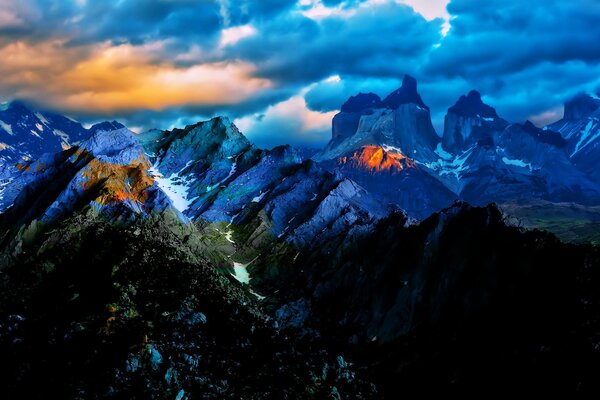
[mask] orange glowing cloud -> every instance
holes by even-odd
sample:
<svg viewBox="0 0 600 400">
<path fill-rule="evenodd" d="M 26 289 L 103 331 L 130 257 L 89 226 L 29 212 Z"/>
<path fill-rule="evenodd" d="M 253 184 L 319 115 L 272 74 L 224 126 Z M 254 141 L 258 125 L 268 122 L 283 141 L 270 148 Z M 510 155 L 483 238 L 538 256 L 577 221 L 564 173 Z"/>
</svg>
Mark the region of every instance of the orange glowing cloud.
<svg viewBox="0 0 600 400">
<path fill-rule="evenodd" d="M 71 111 L 92 110 L 105 113 L 143 109 L 161 110 L 168 107 L 185 105 L 234 104 L 272 86 L 269 80 L 252 77 L 255 69 L 252 64 L 240 61 L 205 63 L 182 67 L 167 62 L 157 63 L 152 56 L 160 53 L 164 44 L 159 42 L 137 46 L 127 44 L 115 46 L 106 43 L 89 48 L 66 48 L 60 40 L 36 44 L 21 42 L 12 43 L 0 48 L 0 57 L 3 61 L 0 70 L 4 78 L 4 87 L 11 87 L 13 97 L 33 98 L 43 102 L 45 98 L 51 99 L 53 105 Z"/>
</svg>

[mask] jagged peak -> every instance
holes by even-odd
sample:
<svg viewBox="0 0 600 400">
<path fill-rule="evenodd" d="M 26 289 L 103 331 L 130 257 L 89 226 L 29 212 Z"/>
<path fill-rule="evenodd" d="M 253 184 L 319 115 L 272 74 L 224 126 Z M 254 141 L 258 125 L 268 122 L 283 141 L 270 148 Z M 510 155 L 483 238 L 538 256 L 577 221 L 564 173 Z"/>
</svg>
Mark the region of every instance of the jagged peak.
<svg viewBox="0 0 600 400">
<path fill-rule="evenodd" d="M 351 97 L 342 105 L 341 110 L 343 112 L 360 112 L 366 109 L 373 108 L 377 108 L 381 102 L 381 98 L 377 94 L 373 93 L 363 93 L 361 92 L 356 95 Z"/>
<path fill-rule="evenodd" d="M 117 130 L 125 128 L 125 126 L 114 119 L 113 121 L 104 121 L 93 125 L 89 130 L 93 133 L 100 131 L 110 131 Z"/>
<path fill-rule="evenodd" d="M 221 136 L 228 139 L 240 140 L 241 139 L 247 141 L 247 138 L 242 134 L 234 123 L 226 116 L 217 116 L 208 120 L 199 122 L 192 125 L 189 125 L 183 130 L 188 132 L 199 128 L 209 134 Z"/>
<path fill-rule="evenodd" d="M 381 102 L 382 106 L 387 108 L 394 109 L 398 108 L 400 105 L 412 103 L 429 110 L 429 107 L 424 104 L 420 95 L 417 90 L 417 80 L 408 74 L 403 77 L 402 86 L 391 93 Z"/>
<path fill-rule="evenodd" d="M 484 103 L 481 98 L 481 94 L 477 90 L 472 90 L 466 95 L 462 95 L 454 105 L 448 109 L 448 112 L 462 116 L 474 118 L 478 117 L 485 118 L 492 118 L 494 119 L 499 118 L 494 108 Z"/>
<path fill-rule="evenodd" d="M 574 120 L 579 119 L 600 109 L 600 98 L 584 93 L 579 93 L 571 99 L 564 104 L 564 119 L 570 120 Z"/>
<path fill-rule="evenodd" d="M 109 131 L 101 130 L 96 131 L 86 140 L 82 142 L 80 148 L 89 152 L 95 156 L 105 155 L 106 156 L 122 155 L 118 158 L 136 158 L 141 151 L 143 153 L 134 133 L 124 127 L 123 128 Z M 135 154 L 129 154 L 130 152 L 125 152 L 126 149 L 132 149 L 135 148 Z M 128 162 L 120 162 L 125 164 Z"/>
</svg>

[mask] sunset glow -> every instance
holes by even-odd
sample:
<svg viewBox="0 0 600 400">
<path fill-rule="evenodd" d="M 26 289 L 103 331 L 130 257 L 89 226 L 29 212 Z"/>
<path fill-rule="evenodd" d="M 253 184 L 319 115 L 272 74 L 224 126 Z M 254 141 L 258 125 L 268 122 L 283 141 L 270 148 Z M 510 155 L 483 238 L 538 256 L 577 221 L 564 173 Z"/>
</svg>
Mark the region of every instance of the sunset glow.
<svg viewBox="0 0 600 400">
<path fill-rule="evenodd" d="M 348 157 L 343 157 L 339 159 L 339 165 L 351 164 L 354 166 L 364 168 L 376 172 L 388 171 L 394 173 L 401 171 L 406 168 L 414 168 L 416 165 L 414 161 L 408 158 L 399 151 L 389 150 L 385 150 L 383 147 L 374 145 L 363 146 L 359 151 L 354 152 L 352 156 Z"/>
</svg>

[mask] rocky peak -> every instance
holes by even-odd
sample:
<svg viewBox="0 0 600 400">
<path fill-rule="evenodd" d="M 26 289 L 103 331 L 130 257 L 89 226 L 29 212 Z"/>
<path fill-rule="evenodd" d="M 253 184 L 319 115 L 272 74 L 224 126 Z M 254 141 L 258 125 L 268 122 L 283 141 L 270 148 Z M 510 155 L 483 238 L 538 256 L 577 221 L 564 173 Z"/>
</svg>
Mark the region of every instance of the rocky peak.
<svg viewBox="0 0 600 400">
<path fill-rule="evenodd" d="M 130 164 L 139 159 L 144 158 L 144 153 L 143 149 L 137 140 L 134 133 L 125 128 L 107 131 L 103 130 L 96 131 L 90 138 L 82 142 L 80 148 L 88 152 L 98 159 L 115 164 L 125 165 Z"/>
<path fill-rule="evenodd" d="M 574 120 L 579 119 L 586 116 L 599 109 L 600 109 L 600 98 L 594 97 L 584 93 L 582 93 L 577 95 L 573 98 L 565 103 L 564 108 L 564 119 L 569 120 Z"/>
<path fill-rule="evenodd" d="M 394 109 L 398 108 L 400 105 L 412 103 L 428 110 L 430 108 L 424 104 L 417 90 L 417 83 L 416 79 L 409 75 L 405 75 L 401 87 L 388 95 L 381 103 L 383 107 Z"/>
<path fill-rule="evenodd" d="M 502 131 L 509 123 L 499 117 L 494 108 L 484 103 L 479 92 L 475 90 L 471 90 L 467 95 L 462 95 L 455 104 L 449 108 L 445 118 L 444 131 L 442 141 L 443 148 L 448 151 L 453 152 L 459 152 L 466 149 L 470 146 L 477 144 L 488 146 L 493 145 L 492 132 Z"/>
<path fill-rule="evenodd" d="M 212 142 L 215 140 L 226 142 L 233 142 L 242 147 L 246 147 L 251 145 L 247 138 L 242 134 L 231 120 L 227 117 L 218 116 L 207 121 L 203 121 L 185 128 L 186 132 L 191 139 Z"/>
<path fill-rule="evenodd" d="M 89 129 L 91 133 L 94 133 L 100 131 L 112 131 L 121 129 L 125 128 L 125 126 L 117 121 L 113 120 L 114 121 L 106 121 L 95 124 Z"/>
<path fill-rule="evenodd" d="M 360 112 L 370 108 L 376 108 L 380 105 L 381 101 L 380 97 L 373 93 L 362 93 L 362 92 L 354 96 L 352 96 L 341 106 L 341 112 Z"/>
<path fill-rule="evenodd" d="M 484 103 L 479 92 L 475 90 L 471 90 L 466 96 L 462 95 L 456 103 L 455 105 L 449 108 L 448 112 L 466 117 L 470 117 L 474 118 L 478 117 L 485 118 L 499 118 L 494 108 Z"/>
</svg>

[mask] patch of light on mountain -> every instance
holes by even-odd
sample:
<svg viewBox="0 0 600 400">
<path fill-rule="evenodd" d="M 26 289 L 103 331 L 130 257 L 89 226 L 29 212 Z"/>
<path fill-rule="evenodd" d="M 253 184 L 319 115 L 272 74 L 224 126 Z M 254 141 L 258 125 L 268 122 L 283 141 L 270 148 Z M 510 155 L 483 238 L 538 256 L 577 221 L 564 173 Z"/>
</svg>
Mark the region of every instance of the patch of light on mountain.
<svg viewBox="0 0 600 400">
<path fill-rule="evenodd" d="M 8 134 L 13 135 L 14 135 L 11 125 L 4 122 L 5 121 L 0 120 L 0 128 L 1 128 L 7 132 Z"/>
</svg>

